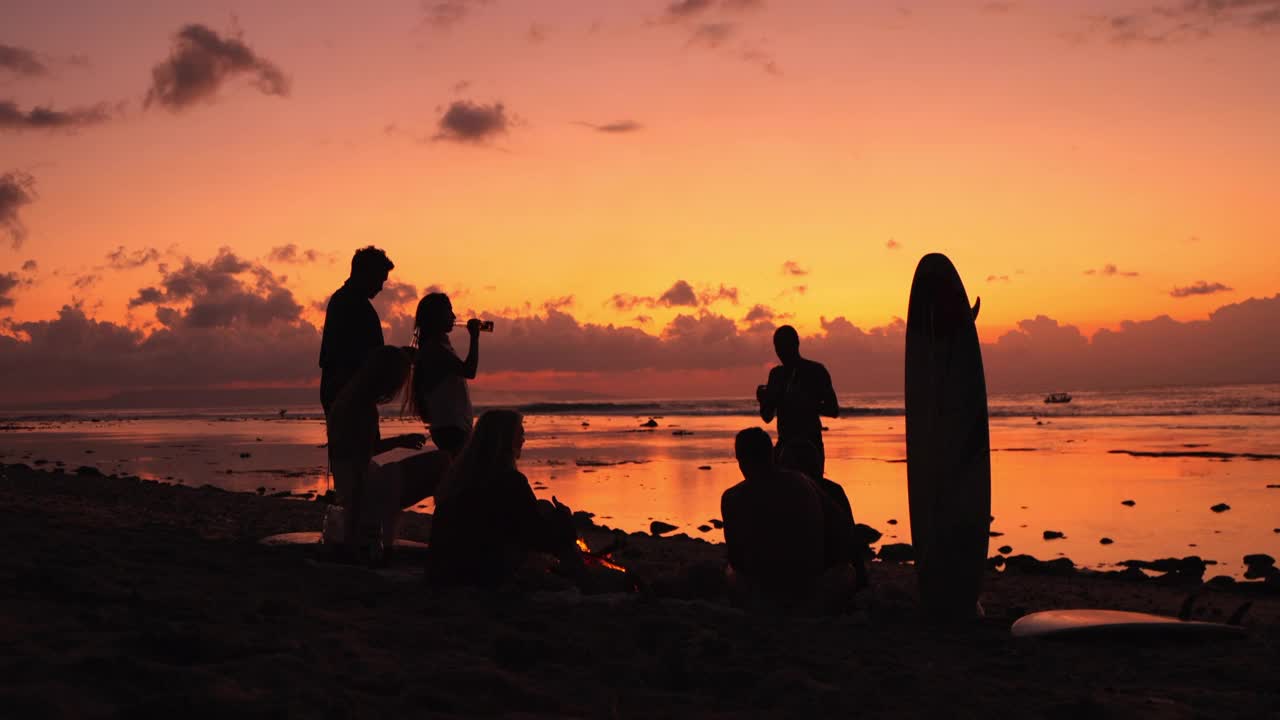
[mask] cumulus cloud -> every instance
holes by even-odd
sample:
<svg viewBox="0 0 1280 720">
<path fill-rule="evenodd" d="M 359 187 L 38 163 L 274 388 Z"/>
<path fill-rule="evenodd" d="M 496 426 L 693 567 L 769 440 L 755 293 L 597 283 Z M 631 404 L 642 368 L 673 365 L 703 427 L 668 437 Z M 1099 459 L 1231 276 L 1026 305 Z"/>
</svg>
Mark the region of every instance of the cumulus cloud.
<svg viewBox="0 0 1280 720">
<path fill-rule="evenodd" d="M 809 270 L 805 269 L 797 262 L 793 260 L 786 260 L 782 266 L 782 273 L 786 275 L 797 276 L 804 276 L 809 274 Z"/>
<path fill-rule="evenodd" d="M 465 100 L 452 102 L 438 121 L 438 132 L 432 139 L 475 144 L 482 144 L 508 131 L 512 122 L 501 102 L 487 105 Z"/>
<path fill-rule="evenodd" d="M 1008 275 L 993 275 L 995 274 L 986 276 L 986 282 L 990 283 L 995 282 L 1009 282 L 1010 279 Z"/>
<path fill-rule="evenodd" d="M 156 305 L 156 319 L 166 327 L 211 328 L 226 328 L 239 326 L 262 327 L 278 322 L 297 322 L 301 316 L 301 307 L 283 281 L 264 266 L 241 259 L 228 248 L 223 247 L 213 259 L 201 263 L 186 257 L 179 268 L 163 271 L 159 285 L 142 288 L 127 304 L 131 308 Z"/>
<path fill-rule="evenodd" d="M 622 120 L 604 124 L 597 124 L 579 121 L 576 124 L 584 126 L 601 133 L 616 134 L 623 134 L 635 132 L 640 130 L 644 127 L 640 123 L 630 120 Z"/>
<path fill-rule="evenodd" d="M 273 262 L 289 264 L 301 264 L 318 262 L 322 257 L 321 253 L 313 249 L 301 250 L 294 242 L 285 245 L 272 248 L 268 255 L 268 259 Z"/>
<path fill-rule="evenodd" d="M 1135 271 L 1122 271 L 1114 264 L 1109 263 L 1098 269 L 1089 269 L 1083 272 L 1086 275 L 1097 275 L 1107 277 L 1119 276 L 1122 277 L 1138 277 L 1139 273 Z"/>
<path fill-rule="evenodd" d="M 1119 45 L 1142 44 L 1160 45 L 1205 39 L 1225 30 L 1268 32 L 1280 26 L 1280 0 L 1178 0 L 1169 2 L 1087 17 L 1085 27 L 1077 36 L 1081 38 L 1100 37 Z"/>
<path fill-rule="evenodd" d="M 27 230 L 20 217 L 20 211 L 35 200 L 35 180 L 30 174 L 20 171 L 14 171 L 0 175 L 0 232 L 7 234 L 14 249 L 20 249 L 27 236 Z"/>
<path fill-rule="evenodd" d="M 71 286 L 75 289 L 83 291 L 90 289 L 102 279 L 101 275 L 94 273 L 80 275 L 73 279 Z"/>
<path fill-rule="evenodd" d="M 125 270 L 141 267 L 157 260 L 160 256 L 160 251 L 150 247 L 128 252 L 122 244 L 105 256 L 109 267 L 119 270 Z"/>
<path fill-rule="evenodd" d="M 14 101 L 0 101 L 0 130 L 18 132 L 32 130 L 73 130 L 107 122 L 112 116 L 107 103 L 101 103 L 97 105 L 66 110 L 58 110 L 48 107 L 36 106 L 24 112 Z"/>
<path fill-rule="evenodd" d="M 423 22 L 438 30 L 447 30 L 457 25 L 469 17 L 473 9 L 487 2 L 487 0 L 422 0 L 421 7 L 423 14 Z"/>
<path fill-rule="evenodd" d="M 1187 286 L 1173 288 L 1170 292 L 1170 296 L 1176 298 L 1184 298 L 1188 297 L 1213 294 L 1223 292 L 1229 292 L 1234 289 L 1219 282 L 1209 283 L 1201 280 Z"/>
<path fill-rule="evenodd" d="M 169 58 L 153 67 L 152 84 L 145 98 L 145 106 L 157 103 L 173 112 L 181 111 L 199 102 L 211 102 L 225 83 L 238 76 L 248 76 L 253 86 L 264 94 L 283 97 L 290 93 L 290 81 L 276 65 L 257 54 L 237 36 L 224 37 L 202 24 L 188 24 L 175 34 Z"/>
<path fill-rule="evenodd" d="M 722 301 L 726 301 L 736 305 L 739 301 L 739 289 L 721 284 L 715 287 L 709 285 L 696 289 L 685 280 L 677 280 L 672 286 L 656 297 L 650 296 L 639 296 L 623 293 L 613 295 L 606 304 L 620 311 L 629 310 L 638 307 L 691 307 L 707 306 Z"/>
<path fill-rule="evenodd" d="M 0 70 L 7 71 L 17 75 L 33 77 L 48 74 L 48 68 L 34 52 L 28 49 L 8 45 L 0 43 Z"/>
<path fill-rule="evenodd" d="M 23 279 L 15 272 L 0 274 L 0 309 L 12 308 L 15 304 L 15 300 L 13 296 L 14 291 L 24 283 Z"/>
<path fill-rule="evenodd" d="M 670 307 L 677 306 L 698 306 L 698 297 L 690 284 L 683 280 L 679 280 L 670 288 L 660 295 L 657 300 L 656 304 Z"/>
<path fill-rule="evenodd" d="M 575 305 L 575 295 L 567 295 L 558 298 L 554 298 L 544 301 L 543 306 L 544 310 L 549 311 L 553 310 L 562 311 L 567 309 Z"/>
<path fill-rule="evenodd" d="M 23 271 L 32 272 L 36 271 L 38 269 L 38 265 L 37 261 L 33 259 L 29 259 L 23 263 L 21 268 Z"/>
</svg>

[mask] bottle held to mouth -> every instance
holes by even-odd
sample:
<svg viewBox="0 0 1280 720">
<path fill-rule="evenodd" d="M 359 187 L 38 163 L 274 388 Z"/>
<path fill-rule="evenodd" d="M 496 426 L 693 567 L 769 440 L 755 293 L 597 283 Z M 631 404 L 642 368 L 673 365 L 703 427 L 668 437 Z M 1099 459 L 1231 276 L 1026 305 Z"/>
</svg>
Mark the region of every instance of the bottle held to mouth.
<svg viewBox="0 0 1280 720">
<path fill-rule="evenodd" d="M 471 319 L 467 324 L 469 328 L 473 322 L 477 325 L 480 332 L 494 332 L 494 321 L 490 320 L 485 320 Z"/>
</svg>

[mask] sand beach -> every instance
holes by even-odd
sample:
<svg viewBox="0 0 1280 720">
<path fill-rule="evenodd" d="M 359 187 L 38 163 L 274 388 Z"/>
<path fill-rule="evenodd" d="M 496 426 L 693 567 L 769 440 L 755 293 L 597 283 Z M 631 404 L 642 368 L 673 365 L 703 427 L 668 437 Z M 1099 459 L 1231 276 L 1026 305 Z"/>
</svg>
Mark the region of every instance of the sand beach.
<svg viewBox="0 0 1280 720">
<path fill-rule="evenodd" d="M 783 618 L 748 615 L 726 603 L 714 578 L 723 561 L 722 546 L 683 535 L 659 538 L 589 526 L 581 534 L 594 548 L 620 544 L 612 558 L 645 579 L 645 591 L 586 594 L 554 583 L 537 592 L 489 594 L 427 587 L 412 554 L 403 554 L 385 571 L 327 564 L 315 547 L 265 547 L 257 540 L 276 533 L 319 529 L 323 508 L 319 502 L 107 476 L 92 468 L 50 472 L 8 463 L 0 477 L 0 617 L 4 617 L 0 703 L 12 717 L 464 717 L 831 717 L 1274 717 L 1280 710 L 1280 597 L 1263 582 L 1211 582 L 1175 573 L 1157 580 L 1136 573 L 1101 575 L 1023 561 L 988 574 L 983 595 L 986 619 L 961 626 L 933 627 L 919 616 L 911 566 L 873 562 L 873 590 L 862 595 L 854 612 L 835 617 Z M 1194 617 L 1219 621 L 1250 601 L 1243 639 L 1211 642 L 1079 642 L 1014 640 L 1009 633 L 1010 622 L 1031 611 L 1063 607 L 1098 607 L 1175 614 L 1189 593 L 1197 593 Z M 431 518 L 414 512 L 405 524 L 404 537 L 426 540 Z"/>
</svg>

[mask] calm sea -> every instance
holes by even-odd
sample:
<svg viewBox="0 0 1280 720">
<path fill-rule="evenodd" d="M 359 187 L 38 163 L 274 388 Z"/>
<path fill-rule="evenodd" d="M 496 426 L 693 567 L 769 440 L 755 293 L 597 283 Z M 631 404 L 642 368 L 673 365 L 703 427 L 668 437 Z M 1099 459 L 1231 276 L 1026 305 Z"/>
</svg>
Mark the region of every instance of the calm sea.
<svg viewBox="0 0 1280 720">
<path fill-rule="evenodd" d="M 1259 552 L 1280 556 L 1280 440 L 1280 384 L 1074 393 L 1071 403 L 1046 405 L 1038 394 L 994 394 L 990 397 L 994 516 L 991 555 L 1003 546 L 1044 559 L 1065 556 L 1086 567 L 1111 567 L 1124 560 L 1193 555 L 1216 561 L 1209 574 L 1243 575 L 1242 555 Z M 520 465 L 538 493 L 596 513 L 598 521 L 628 530 L 646 530 L 653 519 L 668 522 L 694 537 L 720 542 L 718 530 L 701 530 L 719 515 L 719 494 L 740 479 L 732 455 L 732 436 L 743 427 L 760 424 L 753 402 L 742 399 L 524 404 L 528 441 Z M 93 465 L 105 471 L 193 485 L 210 484 L 230 490 L 307 493 L 327 486 L 324 427 L 316 407 L 246 407 L 190 410 L 71 411 L 0 414 L 0 461 L 70 467 Z M 909 542 L 902 397 L 890 394 L 841 396 L 842 417 L 827 422 L 828 476 L 846 487 L 858 519 L 884 532 L 884 542 Z M 421 431 L 416 422 L 386 417 L 383 434 Z M 1064 539 L 1043 540 L 1045 529 L 1066 533 Z M 1220 513 L 1209 509 L 1222 502 L 1231 508 Z M 659 427 L 641 427 L 652 417 Z"/>
</svg>

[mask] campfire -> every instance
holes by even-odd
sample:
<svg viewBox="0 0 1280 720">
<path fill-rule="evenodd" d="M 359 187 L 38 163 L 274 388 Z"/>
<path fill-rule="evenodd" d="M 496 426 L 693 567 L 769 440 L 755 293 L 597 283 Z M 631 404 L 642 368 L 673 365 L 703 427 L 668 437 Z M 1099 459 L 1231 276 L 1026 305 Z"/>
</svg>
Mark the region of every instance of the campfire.
<svg viewBox="0 0 1280 720">
<path fill-rule="evenodd" d="M 584 563 L 590 566 L 602 567 L 610 570 L 622 573 L 627 573 L 626 568 L 613 562 L 611 558 L 612 552 L 608 551 L 597 553 L 592 552 L 586 541 L 579 537 L 576 542 L 579 550 L 581 551 Z"/>
</svg>

